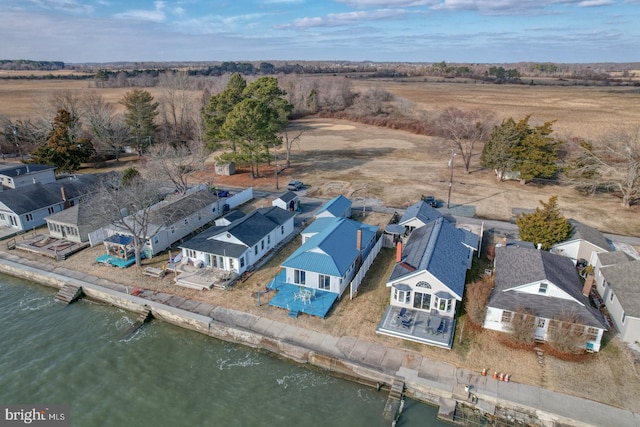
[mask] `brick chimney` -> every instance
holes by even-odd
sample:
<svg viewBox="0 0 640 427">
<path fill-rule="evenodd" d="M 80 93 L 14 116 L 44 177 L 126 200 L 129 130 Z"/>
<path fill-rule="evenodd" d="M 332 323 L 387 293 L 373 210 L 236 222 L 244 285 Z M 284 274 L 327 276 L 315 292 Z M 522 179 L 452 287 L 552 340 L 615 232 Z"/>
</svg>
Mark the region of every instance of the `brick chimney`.
<svg viewBox="0 0 640 427">
<path fill-rule="evenodd" d="M 396 245 L 396 262 L 398 262 L 398 263 L 402 261 L 402 243 L 400 240 Z"/>
<path fill-rule="evenodd" d="M 585 281 L 582 292 L 584 296 L 589 296 L 594 280 L 595 279 L 593 274 L 588 274 L 585 280 Z"/>
<path fill-rule="evenodd" d="M 362 249 L 362 231 L 360 228 L 357 230 L 356 239 L 356 249 L 359 251 L 363 250 Z"/>
</svg>

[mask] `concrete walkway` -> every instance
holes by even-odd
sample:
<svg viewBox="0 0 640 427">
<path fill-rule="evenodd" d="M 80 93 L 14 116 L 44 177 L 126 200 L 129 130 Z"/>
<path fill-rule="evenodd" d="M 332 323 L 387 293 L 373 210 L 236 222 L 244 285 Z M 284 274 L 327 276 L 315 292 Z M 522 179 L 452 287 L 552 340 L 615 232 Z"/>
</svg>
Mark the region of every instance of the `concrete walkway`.
<svg viewBox="0 0 640 427">
<path fill-rule="evenodd" d="M 442 362 L 425 358 L 414 352 L 388 347 L 367 341 L 344 336 L 337 337 L 281 323 L 270 319 L 169 294 L 146 291 L 137 296 L 129 295 L 129 287 L 62 267 L 53 268 L 40 262 L 21 258 L 12 254 L 0 252 L 0 271 L 39 282 L 49 286 L 60 287 L 65 283 L 81 284 L 88 296 L 95 296 L 113 304 L 135 311 L 141 311 L 144 306 L 150 308 L 156 317 L 219 338 L 273 351 L 300 362 L 309 363 L 339 372 L 341 367 L 359 376 L 389 384 L 396 378 L 404 380 L 407 390 L 418 399 L 443 406 L 450 406 L 453 399 L 470 403 L 465 386 L 471 386 L 471 391 L 478 399 L 476 407 L 492 414 L 496 405 L 518 412 L 534 414 L 548 426 L 555 422 L 576 426 L 597 426 L 640 427 L 640 415 L 596 402 L 514 382 L 503 382 Z"/>
</svg>

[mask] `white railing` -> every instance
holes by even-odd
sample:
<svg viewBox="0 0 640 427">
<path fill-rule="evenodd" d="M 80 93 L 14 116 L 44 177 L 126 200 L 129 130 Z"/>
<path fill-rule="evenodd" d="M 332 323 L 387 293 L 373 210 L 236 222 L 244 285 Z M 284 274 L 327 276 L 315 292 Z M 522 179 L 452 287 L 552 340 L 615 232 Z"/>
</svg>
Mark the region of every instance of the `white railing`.
<svg viewBox="0 0 640 427">
<path fill-rule="evenodd" d="M 350 299 L 353 299 L 360 285 L 371 265 L 380 251 L 382 246 L 383 239 L 384 238 L 380 237 L 371 251 L 367 257 L 362 264 L 358 272 L 350 284 Z"/>
</svg>

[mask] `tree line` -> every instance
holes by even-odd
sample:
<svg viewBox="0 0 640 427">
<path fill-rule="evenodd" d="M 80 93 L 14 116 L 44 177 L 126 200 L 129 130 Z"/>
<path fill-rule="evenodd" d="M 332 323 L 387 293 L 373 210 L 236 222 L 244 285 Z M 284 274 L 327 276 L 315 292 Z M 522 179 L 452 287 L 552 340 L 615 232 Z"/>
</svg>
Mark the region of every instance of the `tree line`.
<svg viewBox="0 0 640 427">
<path fill-rule="evenodd" d="M 157 75 L 161 89 L 157 100 L 144 88 L 133 88 L 120 99 L 121 110 L 107 102 L 98 90 L 78 92 L 60 92 L 42 104 L 42 116 L 35 120 L 0 117 L 0 148 L 3 153 L 30 154 L 43 163 L 56 163 L 61 170 L 74 170 L 84 161 L 118 157 L 126 145 L 141 154 L 153 146 L 189 147 L 193 144 L 224 151 L 221 159 L 247 166 L 254 177 L 260 175 L 260 165 L 275 160 L 275 149 L 284 148 L 288 160 L 293 141 L 299 141 L 299 135 L 287 135 L 286 128 L 289 120 L 310 115 L 340 118 L 438 137 L 447 142 L 463 162 L 465 173 L 471 173 L 472 160 L 478 156 L 483 168 L 494 170 L 499 181 L 513 176 L 523 183 L 562 183 L 572 185 L 584 194 L 610 192 L 619 196 L 623 205 L 628 207 L 638 202 L 640 195 L 640 131 L 636 128 L 609 132 L 605 138 L 590 141 L 578 138 L 563 140 L 555 135 L 552 121 L 533 125 L 531 116 L 508 118 L 499 123 L 489 110 L 448 108 L 438 113 L 426 112 L 407 100 L 375 87 L 359 91 L 354 90 L 350 79 L 327 76 L 312 78 L 297 76 L 245 76 L 239 73 L 206 79 L 190 76 L 188 72 L 162 72 Z M 76 160 L 64 162 L 62 152 Z"/>
</svg>

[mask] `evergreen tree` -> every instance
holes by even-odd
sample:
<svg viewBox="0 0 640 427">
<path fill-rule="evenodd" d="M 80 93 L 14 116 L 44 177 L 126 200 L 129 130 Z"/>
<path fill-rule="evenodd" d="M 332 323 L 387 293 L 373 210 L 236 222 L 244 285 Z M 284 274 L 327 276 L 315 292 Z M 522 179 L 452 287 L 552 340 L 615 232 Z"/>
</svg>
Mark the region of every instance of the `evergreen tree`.
<svg viewBox="0 0 640 427">
<path fill-rule="evenodd" d="M 80 167 L 82 162 L 88 161 L 95 152 L 92 142 L 87 138 L 76 136 L 78 121 L 76 117 L 64 109 L 59 109 L 54 120 L 46 144 L 39 147 L 33 154 L 34 163 L 41 163 L 57 167 L 60 172 L 76 172 Z"/>
<path fill-rule="evenodd" d="M 232 111 L 234 107 L 244 99 L 243 92 L 247 86 L 244 78 L 239 73 L 235 73 L 231 77 L 225 89 L 218 94 L 210 97 L 206 105 L 202 111 L 202 115 L 204 130 L 204 139 L 208 148 L 213 149 L 217 148 L 220 142 L 225 139 L 222 128 L 228 114 Z M 235 147 L 231 146 L 232 151 L 235 151 Z"/>
<path fill-rule="evenodd" d="M 540 244 L 542 249 L 549 250 L 551 246 L 567 239 L 571 234 L 573 230 L 571 224 L 566 218 L 562 216 L 557 205 L 557 196 L 553 195 L 547 203 L 540 201 L 542 208 L 538 208 L 532 213 L 518 215 L 516 221 L 519 231 L 520 239 L 530 242 L 536 245 Z"/>
<path fill-rule="evenodd" d="M 126 109 L 124 116 L 124 120 L 133 138 L 139 153 L 141 153 L 145 146 L 151 143 L 154 138 L 157 131 L 157 127 L 154 122 L 155 117 L 159 114 L 158 110 L 159 102 L 153 102 L 154 98 L 148 91 L 136 88 L 126 93 L 120 102 Z"/>
</svg>

